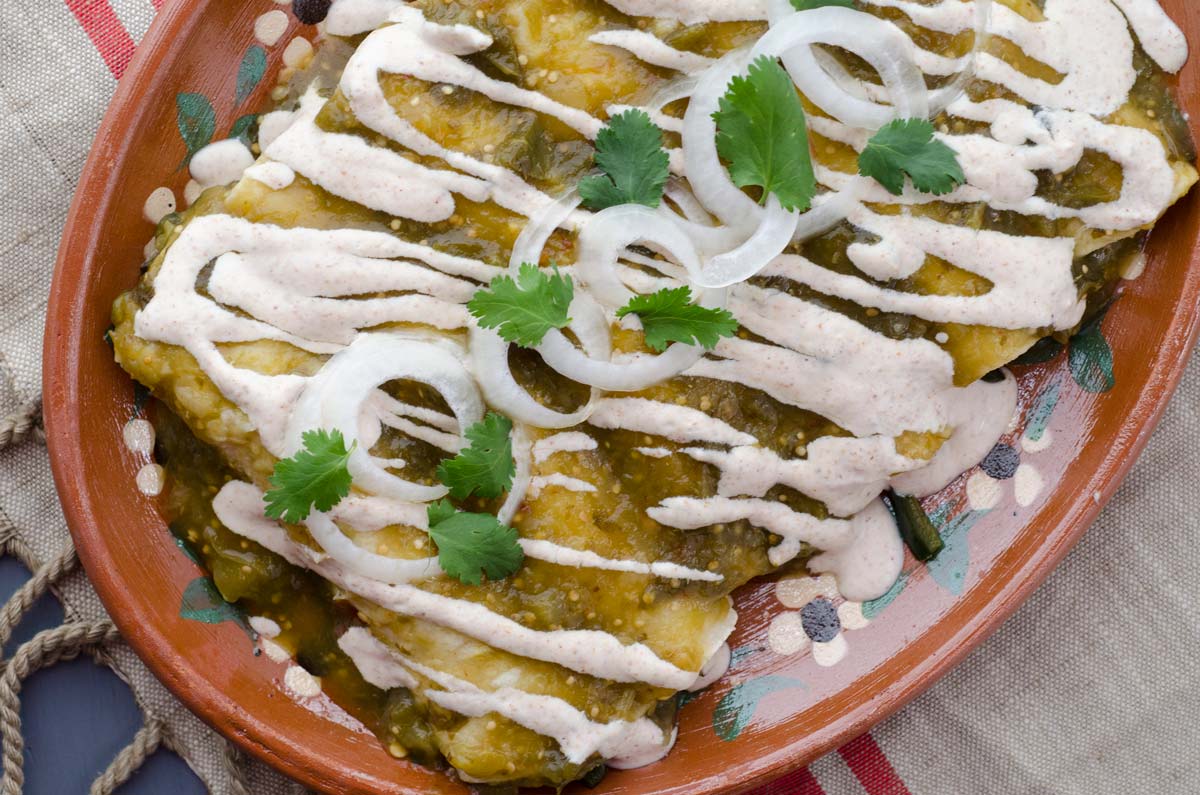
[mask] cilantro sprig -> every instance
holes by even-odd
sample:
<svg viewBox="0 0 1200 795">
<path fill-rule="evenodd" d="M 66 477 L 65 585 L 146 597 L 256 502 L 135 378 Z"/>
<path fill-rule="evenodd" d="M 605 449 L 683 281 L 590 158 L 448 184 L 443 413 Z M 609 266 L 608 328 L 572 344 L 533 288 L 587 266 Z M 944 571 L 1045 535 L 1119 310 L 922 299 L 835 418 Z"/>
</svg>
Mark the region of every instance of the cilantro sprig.
<svg viewBox="0 0 1200 795">
<path fill-rule="evenodd" d="M 481 288 L 467 304 L 468 310 L 484 328 L 494 328 L 504 340 L 526 347 L 539 345 L 548 330 L 562 328 L 570 323 L 568 311 L 575 292 L 571 277 L 560 274 L 555 267 L 552 274 L 530 263 L 521 263 L 516 281 L 509 275 L 496 276 L 487 288 Z"/>
<path fill-rule="evenodd" d="M 612 117 L 607 125 L 597 133 L 595 162 L 604 174 L 585 177 L 578 185 L 580 195 L 587 206 L 596 210 L 622 204 L 634 203 L 656 208 L 660 203 L 664 186 L 669 174 L 669 157 L 662 144 L 663 132 L 643 110 L 631 109 Z"/>
<path fill-rule="evenodd" d="M 964 174 L 953 149 L 943 142 L 934 138 L 934 126 L 924 118 L 894 119 L 875 133 L 859 156 L 859 173 L 864 176 L 873 177 L 891 193 L 897 195 L 902 194 L 906 175 L 917 190 L 935 195 L 947 194 L 965 181 Z"/>
<path fill-rule="evenodd" d="M 349 494 L 352 479 L 347 463 L 357 444 L 347 449 L 341 431 L 317 429 L 302 434 L 303 448 L 292 457 L 278 461 L 270 481 L 273 488 L 266 493 L 265 515 L 291 523 L 303 522 L 313 510 L 328 511 Z M 459 511 L 446 499 L 427 505 L 428 533 L 437 547 L 439 564 L 446 574 L 466 584 L 479 585 L 484 575 L 493 580 L 509 576 L 522 566 L 524 555 L 515 530 L 489 514 Z M 510 488 L 515 471 L 510 438 L 511 420 L 491 412 L 464 432 L 471 445 L 438 467 L 438 476 L 457 499 L 477 494 L 491 499 Z"/>
<path fill-rule="evenodd" d="M 644 330 L 646 345 L 661 353 L 671 341 L 700 345 L 706 349 L 712 349 L 721 337 L 732 337 L 736 332 L 739 324 L 728 310 L 698 306 L 692 303 L 692 293 L 689 287 L 665 288 L 654 293 L 636 296 L 617 312 L 618 317 L 636 313 Z"/>
<path fill-rule="evenodd" d="M 823 7 L 839 7 L 854 8 L 855 4 L 854 0 L 790 0 L 791 4 L 795 10 L 800 11 L 810 10 Z"/>
<path fill-rule="evenodd" d="M 515 471 L 511 438 L 512 422 L 506 417 L 490 411 L 483 420 L 470 426 L 464 434 L 470 445 L 464 448 L 455 456 L 442 462 L 437 469 L 437 475 L 440 481 L 449 488 L 450 495 L 456 499 L 465 499 L 473 494 L 489 499 L 497 497 L 510 488 Z"/>
<path fill-rule="evenodd" d="M 727 162 L 730 176 L 738 187 L 761 187 L 763 204 L 768 194 L 774 194 L 785 210 L 808 210 L 816 190 L 816 181 L 811 160 L 805 115 L 793 81 L 775 59 L 763 55 L 751 64 L 747 76 L 735 76 L 719 101 L 719 109 L 712 115 L 717 127 L 716 143 L 719 155 Z"/>
<path fill-rule="evenodd" d="M 266 492 L 265 514 L 269 517 L 291 523 L 303 521 L 314 508 L 318 511 L 328 511 L 349 493 L 352 479 L 347 463 L 357 444 L 347 449 L 342 433 L 336 429 L 332 431 L 312 430 L 302 433 L 303 448 L 292 457 L 278 461 L 269 482 L 274 487 Z"/>
<path fill-rule="evenodd" d="M 466 584 L 480 585 L 483 573 L 491 580 L 502 579 L 516 572 L 523 563 L 524 554 L 514 529 L 503 524 L 494 515 L 459 511 L 446 499 L 427 505 L 429 533 L 437 547 L 439 564 L 446 574 Z"/>
<path fill-rule="evenodd" d="M 490 514 L 459 511 L 446 499 L 427 506 L 429 533 L 437 547 L 439 564 L 446 574 L 466 584 L 480 585 L 481 571 L 493 580 L 509 576 L 521 566 L 524 556 L 515 531 Z M 463 434 L 470 444 L 452 458 L 442 462 L 437 469 L 438 479 L 448 487 L 451 497 L 462 500 L 475 494 L 488 499 L 497 497 L 510 488 L 515 472 L 511 441 L 512 422 L 508 418 L 490 411 L 483 420 L 470 426 Z"/>
</svg>

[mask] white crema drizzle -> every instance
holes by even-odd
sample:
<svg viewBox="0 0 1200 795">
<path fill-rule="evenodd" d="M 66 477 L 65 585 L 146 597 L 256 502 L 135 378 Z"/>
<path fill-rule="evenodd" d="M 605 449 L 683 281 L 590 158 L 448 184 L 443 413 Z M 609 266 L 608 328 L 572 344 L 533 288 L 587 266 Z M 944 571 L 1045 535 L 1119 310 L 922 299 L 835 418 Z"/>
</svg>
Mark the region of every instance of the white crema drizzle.
<svg viewBox="0 0 1200 795">
<path fill-rule="evenodd" d="M 639 451 L 655 459 L 680 454 L 718 469 L 718 492 L 709 498 L 668 497 L 647 512 L 656 522 L 683 530 L 743 519 L 783 538 L 768 554 L 776 566 L 797 556 L 805 543 L 822 550 L 809 568 L 834 574 L 846 598 L 867 600 L 886 592 L 900 571 L 904 548 L 878 495 L 890 482 L 906 493 L 929 494 L 978 461 L 1006 428 L 1017 401 L 1014 380 L 953 387 L 953 359 L 933 341 L 890 339 L 848 318 L 783 292 L 742 282 L 720 297 L 754 339 L 726 338 L 708 355 L 690 354 L 683 374 L 740 384 L 829 419 L 855 436 L 812 439 L 797 457 L 782 456 L 711 412 L 637 397 L 606 394 L 591 404 L 588 425 L 658 437 Z M 217 347 L 224 343 L 275 339 L 317 354 L 338 354 L 379 324 L 415 324 L 430 339 L 471 325 L 463 303 L 502 269 L 372 231 L 281 229 L 215 214 L 193 218 L 169 249 L 134 328 L 139 337 L 184 347 L 275 456 L 290 453 L 289 421 L 320 376 L 264 375 L 231 364 Z M 1125 103 L 1134 81 L 1132 28 L 1149 55 L 1167 71 L 1178 71 L 1188 52 L 1182 35 L 1153 0 L 1046 0 L 1043 21 L 1033 22 L 994 2 L 987 33 L 1003 38 L 1064 76 L 1054 84 L 1031 77 L 983 50 L 972 59 L 975 76 L 1002 86 L 1040 110 L 1007 100 L 971 101 L 962 95 L 947 106 L 949 115 L 987 124 L 990 134 L 940 135 L 959 155 L 967 183 L 937 201 L 987 203 L 991 208 L 1053 218 L 1077 218 L 1093 229 L 1129 231 L 1152 223 L 1174 199 L 1175 174 L 1154 134 L 1104 120 Z M 380 83 L 381 74 L 406 75 L 551 117 L 591 139 L 604 121 L 528 88 L 488 77 L 462 58 L 492 46 L 490 36 L 468 25 L 438 25 L 398 0 L 335 0 L 325 26 L 333 36 L 369 33 L 346 67 L 339 88 L 362 125 L 422 157 L 419 163 L 361 137 L 322 130 L 315 121 L 323 101 L 312 92 L 295 111 L 267 114 L 261 125 L 264 157 L 244 175 L 278 191 L 300 174 L 330 193 L 396 217 L 436 223 L 453 215 L 457 197 L 496 203 L 526 217 L 543 213 L 554 200 L 507 168 L 443 146 L 395 114 Z M 1084 311 L 1071 273 L 1076 241 L 973 230 L 902 212 L 891 216 L 870 209 L 871 202 L 910 205 L 933 200 L 910 189 L 896 198 L 869 180 L 817 166 L 817 175 L 851 223 L 875 240 L 851 245 L 846 254 L 860 271 L 880 281 L 910 277 L 932 256 L 990 280 L 991 291 L 971 297 L 905 294 L 786 254 L 763 271 L 869 307 L 939 322 L 1018 328 L 1071 329 Z M 340 541 L 321 551 L 295 543 L 278 524 L 264 517 L 258 488 L 229 483 L 213 502 L 219 518 L 232 530 L 386 609 L 448 627 L 497 648 L 606 679 L 685 689 L 699 680 L 645 647 L 600 631 L 533 631 L 479 604 L 427 593 L 410 582 L 439 574 L 431 558 L 403 562 L 388 581 L 362 575 L 389 563 L 377 554 L 339 560 Z M 509 688 L 488 691 L 403 657 L 359 628 L 340 641 L 368 680 L 381 687 L 425 687 L 430 700 L 466 716 L 495 712 L 557 741 L 569 758 L 653 761 L 673 740 L 647 719 L 596 724 L 565 701 Z M 681 74 L 648 111 L 671 130 L 684 126 L 659 112 L 666 102 L 686 98 L 714 64 L 640 30 L 596 30 L 588 39 Z M 1037 197 L 1037 171 L 1068 171 L 1089 150 L 1101 151 L 1122 166 L 1123 182 L 1117 200 L 1076 210 Z M 386 425 L 452 453 L 461 443 L 460 418 L 402 404 L 376 389 L 362 404 L 359 437 L 367 449 Z M 324 517 L 314 537 L 346 527 L 366 535 L 395 523 L 425 529 L 425 505 L 380 494 L 361 489 Z M 607 0 L 619 12 L 692 23 L 766 19 L 772 0 Z M 668 561 L 617 560 L 539 539 L 521 539 L 526 556 L 554 564 L 715 583 L 722 576 Z M 529 498 L 550 487 L 590 493 L 594 484 L 542 469 L 554 457 L 591 453 L 598 443 L 584 426 L 540 438 L 527 452 Z M 901 11 L 921 27 L 952 34 L 974 29 L 974 3 L 866 0 Z M 896 436 L 913 431 L 952 434 L 931 462 L 909 459 L 896 450 Z M 765 496 L 780 484 L 825 502 L 833 516 L 821 520 Z M 815 132 L 861 150 L 869 133 L 820 116 L 809 120 Z M 967 62 L 913 47 L 912 58 L 927 75 L 953 75 Z M 694 220 L 724 216 L 679 183 L 667 195 Z M 737 618 L 731 607 L 704 635 L 706 652 L 717 654 Z M 860 97 L 887 104 L 887 91 L 840 73 L 829 76 Z M 647 276 L 626 267 L 607 287 L 642 289 Z M 377 480 L 404 467 L 402 459 L 370 459 Z M 590 333 L 603 338 L 612 307 L 592 310 Z M 568 228 L 586 227 L 589 215 L 574 210 L 556 223 Z M 698 237 L 720 239 L 724 229 L 691 227 Z M 667 284 L 684 278 L 681 268 L 662 265 Z M 674 151 L 671 168 L 684 177 L 682 152 Z M 200 170 L 220 153 L 198 156 Z"/>
<path fill-rule="evenodd" d="M 647 718 L 630 721 L 619 720 L 603 723 L 593 721 L 583 712 L 561 698 L 505 687 L 487 691 L 451 675 L 428 668 L 401 654 L 377 639 L 366 629 L 357 626 L 346 631 L 338 641 L 340 648 L 349 655 L 369 683 L 384 689 L 401 686 L 413 689 L 420 687 L 419 675 L 437 686 L 424 689 L 424 695 L 442 707 L 467 716 L 478 717 L 491 713 L 502 715 L 516 723 L 557 741 L 570 762 L 580 764 L 596 753 L 606 759 L 620 760 L 652 754 L 659 758 L 669 750 L 673 737 Z"/>
</svg>

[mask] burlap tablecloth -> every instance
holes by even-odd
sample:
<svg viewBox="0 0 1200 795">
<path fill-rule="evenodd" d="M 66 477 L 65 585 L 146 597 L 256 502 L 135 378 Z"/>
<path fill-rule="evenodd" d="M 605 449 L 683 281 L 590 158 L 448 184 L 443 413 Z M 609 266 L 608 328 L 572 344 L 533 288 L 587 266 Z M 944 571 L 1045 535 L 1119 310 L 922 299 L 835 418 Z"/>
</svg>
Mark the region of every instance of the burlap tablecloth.
<svg viewBox="0 0 1200 795">
<path fill-rule="evenodd" d="M 868 793 L 872 795 L 995 793 L 1156 793 L 1200 793 L 1200 557 L 1194 544 L 1200 532 L 1200 360 L 1193 363 L 1155 438 L 1112 503 L 1057 572 L 998 634 L 919 700 L 866 736 L 764 790 L 774 793 Z M 89 642 L 101 644 L 101 655 L 131 686 L 148 724 L 94 791 L 107 793 L 160 742 L 179 752 L 214 793 L 298 793 L 301 788 L 229 752 L 227 745 L 176 702 L 122 643 L 114 641 L 102 607 L 74 561 L 43 447 L 29 423 L 38 400 L 45 301 L 68 204 L 103 111 L 136 45 L 164 0 L 0 0 L 0 50 L 7 61 L 0 73 L 0 419 L 0 482 L 0 549 L 44 570 L 18 601 L 0 614 L 0 642 L 22 602 L 61 572 L 57 590 L 73 628 L 18 649 L 0 683 L 0 727 L 5 739 L 3 795 L 21 791 L 15 703 L 21 674 Z"/>
</svg>

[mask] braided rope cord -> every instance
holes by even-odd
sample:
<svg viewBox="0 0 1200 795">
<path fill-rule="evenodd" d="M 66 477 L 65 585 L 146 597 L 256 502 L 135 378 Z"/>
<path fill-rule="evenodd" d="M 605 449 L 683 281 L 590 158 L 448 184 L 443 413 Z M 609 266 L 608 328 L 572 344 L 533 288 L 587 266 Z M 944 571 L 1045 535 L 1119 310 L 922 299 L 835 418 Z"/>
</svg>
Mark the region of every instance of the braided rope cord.
<svg viewBox="0 0 1200 795">
<path fill-rule="evenodd" d="M 0 420 L 0 449 L 13 445 L 19 444 L 32 437 L 44 443 L 44 432 L 40 424 L 41 416 L 41 401 L 40 396 L 30 401 L 8 416 Z"/>
<path fill-rule="evenodd" d="M 74 622 L 41 632 L 21 647 L 9 662 L 0 678 L 0 737 L 3 741 L 3 776 L 0 780 L 0 794 L 5 795 L 21 795 L 24 782 L 23 760 L 24 740 L 21 729 L 20 709 L 20 693 L 24 680 L 37 670 L 74 658 L 94 647 L 115 641 L 120 636 L 110 620 L 93 622 Z"/>
<path fill-rule="evenodd" d="M 2 774 L 0 778 L 0 795 L 21 795 L 24 785 L 24 740 L 21 728 L 20 695 L 24 681 L 37 671 L 88 653 L 99 663 L 114 667 L 107 647 L 121 641 L 116 627 L 107 619 L 93 622 L 69 621 L 55 628 L 40 632 L 17 649 L 10 660 L 4 659 L 3 648 L 36 601 L 77 568 L 79 561 L 71 542 L 55 557 L 41 564 L 27 544 L 18 537 L 15 525 L 0 511 L 0 555 L 13 555 L 32 571 L 32 576 L 0 608 L 0 731 Z M 180 752 L 164 721 L 151 714 L 129 744 L 118 753 L 103 773 L 92 783 L 88 795 L 110 795 L 130 778 L 160 746 Z M 0 451 L 33 440 L 44 442 L 40 398 L 36 398 L 0 420 Z M 232 795 L 250 795 L 239 750 L 225 741 L 222 762 L 229 779 Z"/>
<path fill-rule="evenodd" d="M 165 740 L 167 730 L 165 724 L 156 718 L 150 716 L 145 724 L 137 733 L 129 745 L 120 751 L 100 777 L 93 782 L 89 790 L 89 795 L 109 795 L 128 780 L 132 775 Z"/>
</svg>

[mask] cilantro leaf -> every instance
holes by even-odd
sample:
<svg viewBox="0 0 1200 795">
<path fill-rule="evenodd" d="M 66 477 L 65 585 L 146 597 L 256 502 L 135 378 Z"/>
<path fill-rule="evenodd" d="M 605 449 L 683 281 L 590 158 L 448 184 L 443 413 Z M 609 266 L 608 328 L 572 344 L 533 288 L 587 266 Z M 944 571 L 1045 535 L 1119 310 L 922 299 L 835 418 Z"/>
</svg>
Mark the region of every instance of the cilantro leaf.
<svg viewBox="0 0 1200 795">
<path fill-rule="evenodd" d="M 642 324 L 647 345 L 657 351 L 664 351 L 669 342 L 682 342 L 688 344 L 698 344 L 707 349 L 712 349 L 721 337 L 731 337 L 737 332 L 738 324 L 731 313 L 726 310 L 699 306 L 692 303 L 691 291 L 686 285 L 678 288 L 665 288 L 653 294 L 636 296 L 617 312 L 618 317 L 636 313 Z"/>
<path fill-rule="evenodd" d="M 464 499 L 475 493 L 489 499 L 497 497 L 510 488 L 515 471 L 510 434 L 513 425 L 508 418 L 490 411 L 485 418 L 469 427 L 464 434 L 470 445 L 459 452 L 456 456 L 441 463 L 437 470 L 437 476 L 442 483 L 449 487 L 450 495 L 456 499 Z"/>
<path fill-rule="evenodd" d="M 818 8 L 834 6 L 838 7 L 855 8 L 854 0 L 790 0 L 791 4 L 795 10 L 800 11 L 810 10 Z"/>
<path fill-rule="evenodd" d="M 620 204 L 635 203 L 653 207 L 658 207 L 669 172 L 669 157 L 662 144 L 662 131 L 643 110 L 630 109 L 611 118 L 608 124 L 597 133 L 595 163 L 605 173 L 586 177 L 579 183 L 578 190 L 586 205 L 597 210 Z"/>
<path fill-rule="evenodd" d="M 347 466 L 347 462 L 357 443 L 347 451 L 342 433 L 336 429 L 330 432 L 323 430 L 310 430 L 302 434 L 303 448 L 294 457 L 277 461 L 269 482 L 274 487 L 265 493 L 266 505 L 265 512 L 268 517 L 295 523 L 305 520 L 313 508 L 319 511 L 328 511 L 349 493 L 352 478 Z"/>
<path fill-rule="evenodd" d="M 478 585 L 482 582 L 481 571 L 491 580 L 502 579 L 516 572 L 524 561 L 524 554 L 514 529 L 503 524 L 493 515 L 458 511 L 446 499 L 427 506 L 429 533 L 437 547 L 439 564 L 448 575 L 466 584 Z"/>
<path fill-rule="evenodd" d="M 550 329 L 562 328 L 569 324 L 568 310 L 574 294 L 573 283 L 569 276 L 560 275 L 556 267 L 552 275 L 530 263 L 521 263 L 516 282 L 508 274 L 494 278 L 489 287 L 480 289 L 467 304 L 469 312 L 478 319 L 479 325 L 485 328 L 495 328 L 504 340 L 526 347 L 533 347 L 539 344 Z"/>
<path fill-rule="evenodd" d="M 964 174 L 953 149 L 942 141 L 934 139 L 934 127 L 928 120 L 919 118 L 893 120 L 873 135 L 858 159 L 860 175 L 874 178 L 895 196 L 903 192 L 905 175 L 909 177 L 917 190 L 936 195 L 948 193 L 965 181 Z"/>
<path fill-rule="evenodd" d="M 763 189 L 763 204 L 768 193 L 774 194 L 786 210 L 807 210 L 816 191 L 816 181 L 811 160 L 805 116 L 797 91 L 789 75 L 773 58 L 763 56 L 751 63 L 747 76 L 734 76 L 713 115 L 718 130 L 716 140 L 718 152 L 728 165 L 730 176 L 738 187 L 757 186 Z"/>
</svg>

